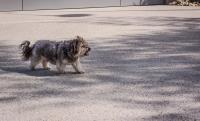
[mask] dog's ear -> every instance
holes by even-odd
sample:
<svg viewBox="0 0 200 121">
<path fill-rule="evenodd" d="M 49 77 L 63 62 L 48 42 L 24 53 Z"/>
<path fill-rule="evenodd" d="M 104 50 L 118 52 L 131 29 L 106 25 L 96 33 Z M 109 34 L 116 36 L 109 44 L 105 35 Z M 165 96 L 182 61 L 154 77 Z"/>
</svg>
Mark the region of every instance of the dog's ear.
<svg viewBox="0 0 200 121">
<path fill-rule="evenodd" d="M 81 36 L 77 35 L 76 38 L 78 40 L 83 40 L 83 38 Z"/>
</svg>

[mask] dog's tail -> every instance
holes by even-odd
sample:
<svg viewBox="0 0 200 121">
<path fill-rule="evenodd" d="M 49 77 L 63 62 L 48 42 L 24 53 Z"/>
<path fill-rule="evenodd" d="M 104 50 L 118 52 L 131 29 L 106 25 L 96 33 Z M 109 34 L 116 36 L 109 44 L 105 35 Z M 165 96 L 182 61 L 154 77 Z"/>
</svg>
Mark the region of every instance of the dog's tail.
<svg viewBox="0 0 200 121">
<path fill-rule="evenodd" d="M 20 47 L 20 48 L 22 51 L 22 60 L 26 61 L 29 60 L 29 59 L 32 55 L 32 51 L 33 47 L 29 46 L 30 45 L 30 41 L 25 40 L 27 41 L 22 42 L 19 47 Z"/>
</svg>

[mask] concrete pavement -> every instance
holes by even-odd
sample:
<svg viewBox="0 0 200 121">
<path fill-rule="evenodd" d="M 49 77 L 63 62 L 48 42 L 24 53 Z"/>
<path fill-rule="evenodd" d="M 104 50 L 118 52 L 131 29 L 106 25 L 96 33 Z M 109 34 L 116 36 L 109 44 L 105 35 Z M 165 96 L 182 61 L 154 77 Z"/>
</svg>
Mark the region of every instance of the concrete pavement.
<svg viewBox="0 0 200 121">
<path fill-rule="evenodd" d="M 200 120 L 200 47 L 200 7 L 154 6 L 145 6 L 141 7 L 127 7 L 78 9 L 56 10 L 32 11 L 0 12 L 0 117 L 1 121 L 183 121 L 181 120 L 189 121 Z M 21 41 L 26 40 L 34 41 L 40 39 L 60 40 L 73 38 L 76 35 L 80 35 L 87 39 L 93 49 L 90 56 L 82 59 L 83 66 L 87 72 L 82 75 L 74 74 L 71 67 L 67 67 L 68 73 L 60 75 L 56 74 L 55 66 L 51 65 L 51 71 L 42 70 L 40 65 L 37 71 L 32 72 L 28 68 L 29 62 L 21 62 L 18 46 Z"/>
</svg>

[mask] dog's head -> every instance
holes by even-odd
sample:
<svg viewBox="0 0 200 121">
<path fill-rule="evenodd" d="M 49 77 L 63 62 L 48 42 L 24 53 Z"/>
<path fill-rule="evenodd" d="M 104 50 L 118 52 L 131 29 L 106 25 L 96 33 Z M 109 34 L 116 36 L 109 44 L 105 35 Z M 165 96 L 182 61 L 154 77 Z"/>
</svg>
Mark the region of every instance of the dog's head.
<svg viewBox="0 0 200 121">
<path fill-rule="evenodd" d="M 85 41 L 82 37 L 78 36 L 76 38 L 71 41 L 70 46 L 71 52 L 72 52 L 74 56 L 79 57 L 88 56 L 91 49 L 86 41 L 86 39 Z"/>
</svg>

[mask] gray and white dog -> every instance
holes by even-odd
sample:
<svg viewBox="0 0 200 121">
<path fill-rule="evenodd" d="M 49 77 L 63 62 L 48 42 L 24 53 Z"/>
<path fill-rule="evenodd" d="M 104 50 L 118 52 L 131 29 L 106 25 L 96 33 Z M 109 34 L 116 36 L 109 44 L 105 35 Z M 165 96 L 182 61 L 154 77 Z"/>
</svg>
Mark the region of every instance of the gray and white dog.
<svg viewBox="0 0 200 121">
<path fill-rule="evenodd" d="M 35 70 L 35 67 L 41 62 L 44 69 L 49 69 L 47 65 L 49 61 L 52 64 L 56 65 L 57 69 L 59 73 L 65 73 L 65 68 L 67 64 L 73 65 L 72 66 L 77 73 L 84 73 L 84 71 L 81 66 L 80 62 L 80 58 L 84 56 L 88 56 L 91 49 L 88 44 L 82 37 L 78 36 L 75 39 L 67 41 L 62 41 L 58 42 L 46 40 L 40 40 L 31 46 L 30 45 L 30 41 L 24 41 L 20 46 L 22 53 L 23 60 L 26 61 L 30 60 L 30 68 L 31 70 Z"/>
</svg>

